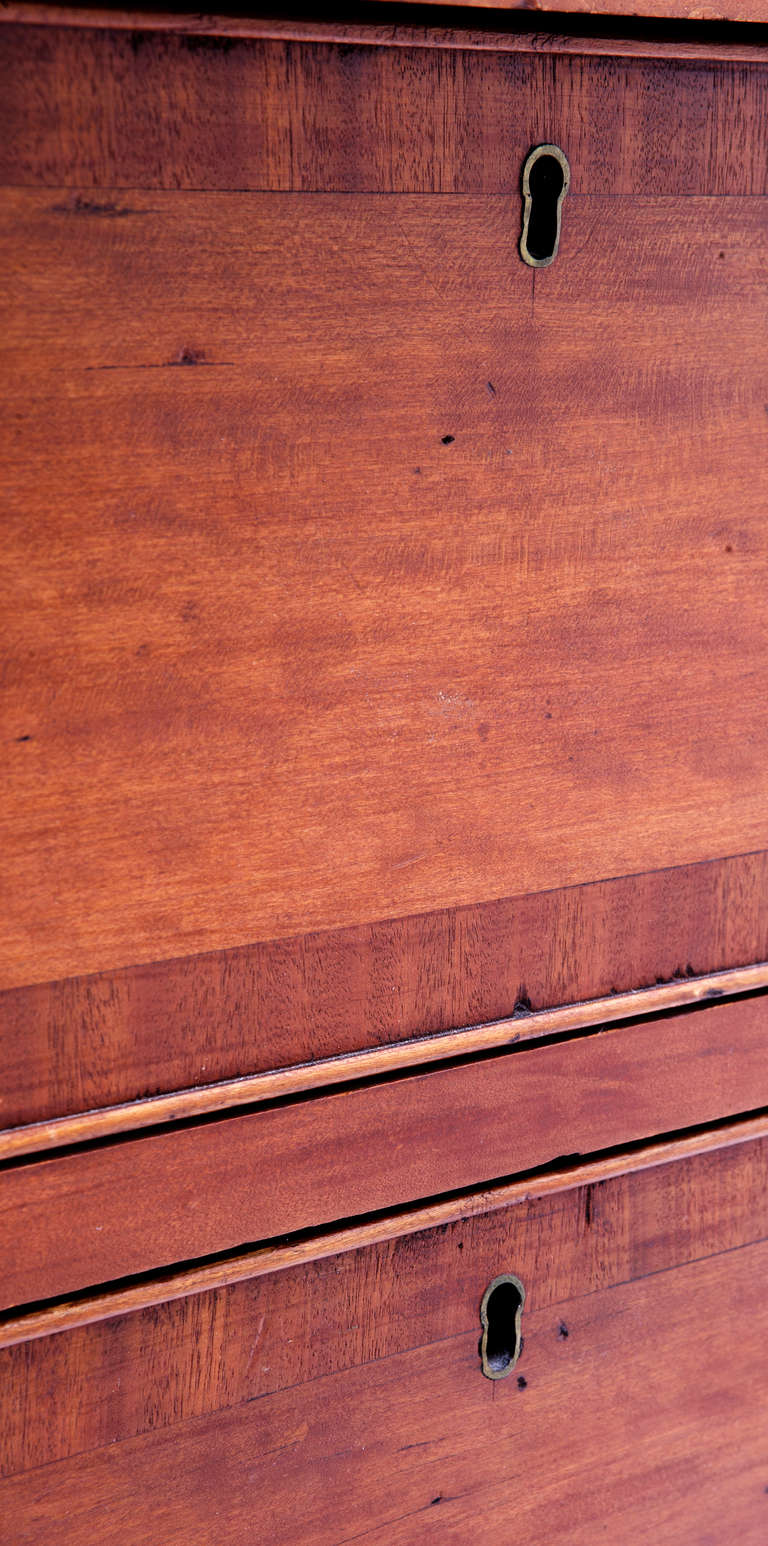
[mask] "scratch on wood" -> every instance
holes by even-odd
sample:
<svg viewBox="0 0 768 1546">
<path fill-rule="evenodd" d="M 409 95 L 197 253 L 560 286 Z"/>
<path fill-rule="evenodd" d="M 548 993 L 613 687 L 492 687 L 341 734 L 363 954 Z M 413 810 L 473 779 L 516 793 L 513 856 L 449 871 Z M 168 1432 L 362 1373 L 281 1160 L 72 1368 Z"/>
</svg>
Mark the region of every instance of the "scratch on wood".
<svg viewBox="0 0 768 1546">
<path fill-rule="evenodd" d="M 256 1334 L 252 1342 L 249 1352 L 245 1373 L 249 1373 L 253 1358 L 261 1338 L 266 1318 L 264 1313 L 262 1313 L 256 1330 Z"/>
<path fill-rule="evenodd" d="M 145 215 L 155 212 L 148 209 L 142 210 L 127 206 L 120 206 L 111 201 L 100 203 L 85 198 L 81 195 L 77 195 L 68 202 L 51 206 L 51 212 L 59 214 L 119 218 L 136 215 Z"/>
<path fill-rule="evenodd" d="M 141 370 L 160 370 L 170 368 L 178 368 L 192 366 L 207 368 L 233 367 L 237 362 L 229 361 L 206 360 L 202 354 L 192 357 L 191 351 L 184 350 L 178 358 L 168 361 L 152 363 L 120 364 L 93 365 L 83 367 L 87 372 L 98 371 Z"/>
<path fill-rule="evenodd" d="M 398 1523 L 424 1512 L 439 1502 L 449 1502 L 456 1501 L 466 1494 L 461 1493 L 448 1495 L 439 1494 L 432 1498 L 425 1504 L 394 1518 L 383 1521 L 358 1534 L 351 1537 L 345 1537 L 336 1542 L 336 1546 L 351 1546 L 351 1543 L 361 1540 L 379 1530 L 389 1528 Z"/>
</svg>

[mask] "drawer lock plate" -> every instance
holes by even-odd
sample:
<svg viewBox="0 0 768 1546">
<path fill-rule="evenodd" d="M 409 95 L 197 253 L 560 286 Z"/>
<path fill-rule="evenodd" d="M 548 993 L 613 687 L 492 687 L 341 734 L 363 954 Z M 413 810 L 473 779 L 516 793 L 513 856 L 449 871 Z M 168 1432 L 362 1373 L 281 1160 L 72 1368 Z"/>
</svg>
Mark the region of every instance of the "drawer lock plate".
<svg viewBox="0 0 768 1546">
<path fill-rule="evenodd" d="M 483 1374 L 490 1379 L 501 1379 L 510 1374 L 516 1365 L 522 1349 L 521 1320 L 526 1291 L 519 1279 L 511 1274 L 502 1274 L 492 1280 L 482 1298 L 480 1313 L 482 1332 L 479 1349 Z"/>
<path fill-rule="evenodd" d="M 557 255 L 560 237 L 562 206 L 570 185 L 570 170 L 568 160 L 560 148 L 552 144 L 542 144 L 532 150 L 525 161 L 522 179 L 523 207 L 523 221 L 520 250 L 523 261 L 534 268 L 549 266 Z"/>
</svg>

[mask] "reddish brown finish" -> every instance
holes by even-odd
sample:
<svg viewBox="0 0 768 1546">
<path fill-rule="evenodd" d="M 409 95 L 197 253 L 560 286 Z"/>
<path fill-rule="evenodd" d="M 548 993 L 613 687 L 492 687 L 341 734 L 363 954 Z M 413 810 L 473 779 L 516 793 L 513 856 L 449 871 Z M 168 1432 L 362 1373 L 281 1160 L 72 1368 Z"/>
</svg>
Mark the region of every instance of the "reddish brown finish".
<svg viewBox="0 0 768 1546">
<path fill-rule="evenodd" d="M 259 1398 L 286 1385 L 298 1384 L 474 1329 L 480 1293 L 507 1263 L 526 1283 L 529 1313 L 705 1256 L 728 1252 L 761 1239 L 768 1231 L 768 1139 L 736 1149 L 717 1151 L 637 1174 L 617 1176 L 572 1192 L 552 1188 L 546 1196 L 395 1239 L 258 1278 L 52 1337 L 33 1346 L 0 1350 L 0 1380 L 8 1398 L 0 1404 L 0 1450 L 6 1475 Z M 114 1370 L 120 1370 L 121 1400 L 114 1401 Z"/>
<path fill-rule="evenodd" d="M 728 21 L 765 23 L 768 19 L 768 6 L 764 0 L 709 0 L 703 4 L 696 0 L 538 0 L 532 5 L 531 0 L 423 0 L 425 5 L 445 7 L 449 10 L 453 7 L 511 12 L 528 12 L 532 9 L 541 13 L 554 12 L 560 14 L 621 17 L 627 17 L 631 24 L 641 17 L 686 20 L 696 23 L 724 20 Z M 422 0 L 402 0 L 403 5 L 421 4 Z"/>
<path fill-rule="evenodd" d="M 83 189 L 131 188 L 517 194 L 523 160 L 533 142 L 555 139 L 572 160 L 572 194 L 747 194 L 767 191 L 768 70 L 748 64 L 590 57 L 588 42 L 574 58 L 508 52 L 503 40 L 489 50 L 418 48 L 275 41 L 6 25 L 0 35 L 3 92 L 0 101 L 0 183 Z M 533 41 L 546 55 L 547 37 Z"/>
<path fill-rule="evenodd" d="M 393 1211 L 384 1211 L 319 1230 L 311 1230 L 272 1241 L 76 1294 L 0 1314 L 0 1347 L 8 1347 L 42 1339 L 179 1300 L 393 1240 L 449 1226 L 476 1215 L 506 1209 L 535 1198 L 541 1199 L 581 1188 L 591 1190 L 611 1180 L 733 1147 L 763 1141 L 768 1133 L 768 1113 L 763 1113 L 636 1144 L 629 1149 L 609 1151 L 578 1163 L 546 1167 L 514 1179 L 488 1183 L 479 1191 L 460 1191 Z"/>
<path fill-rule="evenodd" d="M 0 1355 L 6 1403 L 3 1451 L 9 1472 L 27 1472 L 2 1485 L 0 1505 L 15 1542 L 42 1546 L 92 1546 L 95 1517 L 101 1539 L 129 1546 L 244 1541 L 256 1515 L 263 1546 L 333 1546 L 363 1533 L 382 1543 L 463 1542 L 508 1546 L 511 1516 L 517 1543 L 589 1546 L 599 1529 L 624 1546 L 646 1546 L 649 1517 L 663 1546 L 691 1546 L 729 1539 L 733 1521 L 748 1546 L 764 1540 L 768 1311 L 765 1298 L 767 1145 L 763 1142 L 515 1208 L 60 1337 Z M 512 1379 L 492 1385 L 481 1377 L 477 1355 L 479 1299 L 488 1281 L 501 1270 L 518 1271 L 527 1289 L 522 1360 Z"/>
<path fill-rule="evenodd" d="M 572 198 L 558 263 L 536 276 L 517 259 L 518 200 L 99 193 L 4 192 L 11 315 L 6 341 L 11 504 L 3 529 L 14 589 L 7 615 L 4 983 L 8 986 L 537 890 L 766 846 L 765 668 L 764 357 L 765 214 L 760 199 L 704 199 L 656 200 Z"/>
<path fill-rule="evenodd" d="M 763 1546 L 765 1538 L 765 1443 L 763 1426 L 768 1377 L 765 1366 L 768 1314 L 761 1280 L 768 1269 L 768 1247 L 761 1245 L 571 1302 L 527 1319 L 526 1390 L 513 1378 L 499 1391 L 478 1373 L 477 1331 L 312 1383 L 230 1411 L 3 1482 L 0 1498 L 17 1531 L 18 1546 L 92 1546 L 94 1521 L 99 1520 L 99 1540 L 113 1546 L 209 1546 L 213 1531 L 220 1546 L 241 1546 L 258 1518 L 258 1541 L 270 1546 L 336 1546 L 362 1537 L 378 1546 L 439 1546 L 471 1540 L 481 1546 L 508 1546 L 512 1510 L 517 1546 L 590 1546 L 606 1523 L 623 1546 L 647 1546 L 649 1517 L 654 1520 L 654 1540 L 668 1546 L 708 1546 L 735 1531 L 742 1546 Z M 736 1384 L 740 1398 L 724 1431 L 722 1423 Z M 559 1344 L 560 1314 L 566 1317 L 570 1335 Z"/>
<path fill-rule="evenodd" d="M 768 998 L 757 997 L 470 1063 L 257 1110 L 254 1114 L 223 1118 L 7 1167 L 0 1174 L 0 1203 L 5 1261 L 0 1304 L 7 1306 L 68 1293 L 98 1283 L 403 1203 L 543 1165 L 566 1155 L 591 1152 L 768 1105 Z"/>
<path fill-rule="evenodd" d="M 320 1090 L 355 1081 L 386 1076 L 481 1052 L 505 1051 L 512 1045 L 553 1035 L 578 1034 L 642 1016 L 673 1011 L 768 988 L 768 961 L 700 977 L 676 978 L 666 984 L 533 1012 L 521 1008 L 510 1018 L 261 1073 L 249 1075 L 7 1129 L 0 1130 L 0 1160 L 86 1143 L 146 1128 Z"/>
<path fill-rule="evenodd" d="M 356 6 L 354 22 L 293 16 L 267 17 L 247 13 L 231 14 L 94 7 L 39 3 L 35 0 L 4 0 L 0 22 L 52 27 L 187 35 L 193 38 L 261 39 L 434 50 L 484 50 L 544 54 L 594 54 L 616 57 L 765 62 L 759 28 L 717 26 L 722 21 L 759 22 L 767 18 L 764 0 L 723 0 L 711 7 L 695 7 L 686 0 L 645 0 L 632 8 L 632 1 L 571 0 L 555 6 L 549 0 L 532 8 L 525 0 L 466 0 L 470 9 L 507 10 L 507 17 L 459 16 L 451 0 L 443 14 L 427 13 L 434 25 L 413 24 L 422 21 L 397 7 L 397 21 L 387 18 L 380 3 L 376 11 Z M 586 26 L 576 17 L 566 32 L 557 27 L 558 13 L 589 12 Z M 677 28 L 648 26 L 643 19 L 666 18 L 683 23 Z M 591 16 L 610 16 L 610 23 L 591 22 Z M 622 15 L 631 19 L 620 29 L 615 22 Z M 536 27 L 531 27 L 531 9 L 539 13 Z M 439 6 L 443 0 L 425 0 L 426 4 Z"/>
<path fill-rule="evenodd" d="M 510 1017 L 518 1004 L 538 1010 L 768 959 L 768 855 L 761 853 L 328 933 L 316 934 L 8 992 L 0 996 L 0 1122 L 8 1126 L 360 1050 Z M 522 1038 L 540 1032 L 523 1018 L 516 1028 Z"/>
<path fill-rule="evenodd" d="M 752 40 L 728 61 L 640 61 L 625 38 L 604 59 L 568 40 L 435 37 L 291 42 L 119 30 L 0 28 L 0 239 L 9 316 L 1 334 L 5 552 L 12 584 L 4 652 L 2 968 L 8 1122 L 355 1050 L 621 986 L 766 958 L 766 921 L 765 313 L 768 67 Z M 38 1307 L 35 1340 L 0 1354 L 6 1470 L 0 1513 L 13 1546 L 349 1546 L 596 1546 L 764 1546 L 767 1526 L 767 1140 L 727 1116 L 768 1106 L 765 995 L 102 1144 L 0 1169 L 4 1303 L 83 1291 L 80 1313 L 100 1322 L 63 1331 L 72 1303 Z M 518 171 L 531 143 L 562 143 L 573 166 L 558 263 L 535 277 L 518 262 Z M 498 1270 L 519 1271 L 528 1290 L 520 1377 L 492 1386 L 478 1372 L 478 1299 Z M 461 1190 L 537 1165 L 546 1196 L 522 1197 Z M 670 1162 L 631 1141 L 669 1132 L 673 1154 L 717 1134 L 735 1148 Z M 114 1315 L 130 1288 L 156 1297 L 164 1266 L 175 1301 Z M 242 1280 L 202 1292 L 198 1273 L 229 1268 Z M 609 1149 L 587 1174 L 561 1159 Z"/>
<path fill-rule="evenodd" d="M 470 10 L 508 11 L 507 17 L 460 16 L 449 0 L 444 15 L 429 14 L 435 25 L 407 24 L 398 5 L 397 22 L 387 18 L 380 3 L 377 11 L 356 7 L 356 20 L 339 22 L 326 18 L 231 14 L 94 7 L 39 3 L 35 0 L 4 0 L 0 22 L 97 30 L 182 34 L 196 38 L 278 39 L 305 42 L 444 50 L 449 49 L 639 57 L 764 62 L 760 29 L 711 26 L 721 21 L 759 22 L 767 19 L 765 0 L 720 0 L 713 6 L 696 7 L 687 0 L 646 0 L 633 8 L 631 0 L 569 0 L 556 6 L 547 1 L 534 7 L 522 0 L 466 0 Z M 610 24 L 572 21 L 567 33 L 556 26 L 560 12 L 610 16 Z M 678 28 L 646 26 L 644 19 L 666 18 L 683 23 Z M 537 27 L 531 28 L 531 9 L 539 13 Z M 615 21 L 620 16 L 631 18 L 620 30 Z M 442 6 L 442 0 L 425 0 L 425 4 Z"/>
</svg>

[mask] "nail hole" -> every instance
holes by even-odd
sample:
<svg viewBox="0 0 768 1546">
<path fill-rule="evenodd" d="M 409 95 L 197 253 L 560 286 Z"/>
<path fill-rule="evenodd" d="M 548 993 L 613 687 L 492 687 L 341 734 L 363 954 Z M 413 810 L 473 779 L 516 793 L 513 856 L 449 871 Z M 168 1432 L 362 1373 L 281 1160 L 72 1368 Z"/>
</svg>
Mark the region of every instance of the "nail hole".
<svg viewBox="0 0 768 1546">
<path fill-rule="evenodd" d="M 528 156 L 523 171 L 523 226 L 520 247 L 521 256 L 526 263 L 534 267 L 548 266 L 557 254 L 560 236 L 562 203 L 569 189 L 570 173 L 568 161 L 558 146 L 543 145 L 535 148 Z"/>
<path fill-rule="evenodd" d="M 454 443 L 455 437 L 449 434 L 442 437 L 441 443 L 444 445 L 449 445 Z"/>
<path fill-rule="evenodd" d="M 483 1374 L 490 1379 L 500 1379 L 511 1373 L 520 1355 L 522 1346 L 521 1333 L 521 1316 L 526 1293 L 519 1279 L 510 1274 L 502 1274 L 493 1280 L 486 1290 L 481 1305 L 482 1336 L 479 1348 Z"/>
</svg>

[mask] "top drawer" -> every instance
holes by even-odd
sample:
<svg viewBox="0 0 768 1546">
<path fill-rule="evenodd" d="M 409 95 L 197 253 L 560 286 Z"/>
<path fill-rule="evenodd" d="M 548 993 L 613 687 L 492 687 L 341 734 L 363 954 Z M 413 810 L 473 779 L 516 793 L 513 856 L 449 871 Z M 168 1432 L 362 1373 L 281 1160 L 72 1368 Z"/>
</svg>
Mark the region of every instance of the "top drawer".
<svg viewBox="0 0 768 1546">
<path fill-rule="evenodd" d="M 737 59 L 641 59 L 566 51 L 543 59 L 513 35 L 450 48 L 229 37 L 5 26 L 0 251 L 3 267 L 3 463 L 9 469 L 3 539 L 10 585 L 5 642 L 2 984 L 14 988 L 459 907 L 762 850 L 768 842 L 766 771 L 765 447 L 766 67 Z M 520 175 L 526 152 L 542 140 L 562 145 L 572 168 L 558 259 L 537 272 L 520 261 Z M 194 1056 L 146 1075 L 145 1089 L 208 1078 L 206 996 L 184 1032 Z M 63 1014 L 49 1033 L 33 1005 L 30 1046 L 82 1035 L 81 1057 L 99 1065 L 100 1006 L 72 1032 Z M 737 955 L 718 954 L 717 922 L 699 938 L 705 968 L 757 958 L 759 927 Z M 96 1100 L 140 1094 L 108 1051 Z M 258 1065 L 250 1042 L 224 1067 L 227 1076 Z M 308 1055 L 287 1033 L 279 1061 Z"/>
</svg>

